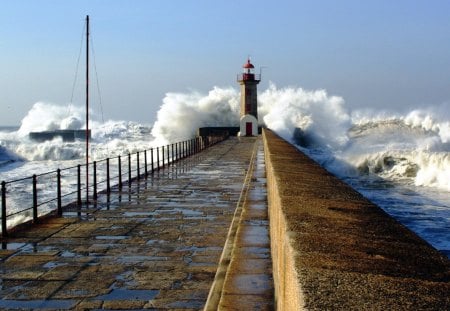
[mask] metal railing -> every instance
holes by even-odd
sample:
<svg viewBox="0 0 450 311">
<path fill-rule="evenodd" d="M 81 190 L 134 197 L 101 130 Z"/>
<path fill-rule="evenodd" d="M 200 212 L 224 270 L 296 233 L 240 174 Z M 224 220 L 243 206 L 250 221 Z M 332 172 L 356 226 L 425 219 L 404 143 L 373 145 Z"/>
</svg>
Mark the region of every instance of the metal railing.
<svg viewBox="0 0 450 311">
<path fill-rule="evenodd" d="M 8 231 L 19 225 L 30 222 L 37 223 L 40 217 L 56 212 L 57 215 L 62 215 L 63 205 L 74 204 L 80 208 L 83 204 L 82 194 L 85 193 L 85 203 L 89 204 L 90 200 L 96 201 L 100 193 L 110 194 L 113 182 L 117 181 L 116 186 L 121 190 L 126 182 L 130 187 L 134 180 L 148 177 L 148 175 L 166 166 L 170 166 L 177 161 L 200 152 L 213 145 L 228 138 L 227 134 L 216 136 L 206 136 L 158 147 L 92 162 L 88 164 L 92 180 L 89 184 L 89 189 L 81 182 L 87 179 L 83 175 L 86 164 L 74 166 L 14 180 L 1 182 L 1 231 L 2 237 L 8 237 Z M 18 203 L 17 197 L 21 197 Z"/>
<path fill-rule="evenodd" d="M 261 79 L 261 75 L 259 74 L 247 73 L 237 74 L 237 80 L 238 82 L 243 81 L 255 81 L 259 82 Z"/>
</svg>

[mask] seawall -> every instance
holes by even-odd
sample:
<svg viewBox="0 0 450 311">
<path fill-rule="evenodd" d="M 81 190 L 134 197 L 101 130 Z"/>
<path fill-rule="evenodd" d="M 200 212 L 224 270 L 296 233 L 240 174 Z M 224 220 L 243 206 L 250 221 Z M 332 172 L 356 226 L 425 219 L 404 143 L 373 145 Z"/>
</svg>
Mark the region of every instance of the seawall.
<svg viewBox="0 0 450 311">
<path fill-rule="evenodd" d="M 448 310 L 450 306 L 450 261 L 420 238 L 350 187 L 325 170 L 294 147 L 268 130 L 263 130 L 270 226 L 270 234 L 276 305 L 279 310 Z"/>
</svg>

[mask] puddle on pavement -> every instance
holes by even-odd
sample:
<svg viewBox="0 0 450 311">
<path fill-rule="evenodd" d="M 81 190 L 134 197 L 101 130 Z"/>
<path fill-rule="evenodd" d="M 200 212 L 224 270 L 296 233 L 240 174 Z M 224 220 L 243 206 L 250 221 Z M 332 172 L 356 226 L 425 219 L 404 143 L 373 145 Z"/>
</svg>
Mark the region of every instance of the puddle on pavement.
<svg viewBox="0 0 450 311">
<path fill-rule="evenodd" d="M 243 223 L 247 225 L 260 226 L 266 226 L 266 231 L 268 232 L 269 221 L 268 220 L 260 219 L 247 219 L 249 220 L 244 220 Z"/>
<path fill-rule="evenodd" d="M 105 301 L 116 300 L 151 300 L 155 298 L 159 294 L 159 290 L 139 290 L 119 289 L 113 289 L 110 293 L 93 298 L 92 300 L 101 300 Z"/>
<path fill-rule="evenodd" d="M 243 228 L 243 231 L 244 235 L 257 235 L 261 236 L 268 235 L 268 226 L 262 225 L 248 225 Z"/>
<path fill-rule="evenodd" d="M 54 249 L 47 247 L 38 247 L 36 243 L 31 243 L 11 242 L 2 242 L 2 249 L 5 250 L 17 250 L 22 254 L 30 254 L 37 253 L 41 252 L 54 251 Z"/>
<path fill-rule="evenodd" d="M 0 308 L 5 309 L 55 309 L 59 310 L 66 309 L 72 309 L 78 301 L 72 300 L 26 300 L 22 301 L 16 300 L 0 300 Z"/>
<path fill-rule="evenodd" d="M 176 208 L 173 210 L 180 212 L 185 216 L 201 216 L 205 213 L 202 212 L 189 209 L 186 209 Z"/>
<path fill-rule="evenodd" d="M 269 238 L 267 234 L 263 235 L 253 235 L 249 234 L 251 235 L 244 235 L 243 239 L 247 245 L 261 245 L 270 244 L 270 242 Z"/>
<path fill-rule="evenodd" d="M 69 251 L 65 251 L 63 252 L 62 252 L 60 256 L 62 257 L 69 258 L 79 257 L 80 256 L 75 253 Z"/>
<path fill-rule="evenodd" d="M 146 216 L 153 216 L 154 212 L 124 212 L 123 215 L 127 217 Z"/>
<path fill-rule="evenodd" d="M 4 250 L 16 250 L 21 248 L 25 246 L 27 244 L 25 243 L 18 243 L 12 242 L 10 243 L 6 242 L 2 242 L 2 246 L 1 249 Z"/>
<path fill-rule="evenodd" d="M 61 266 L 65 266 L 69 264 L 68 263 L 64 263 L 52 262 L 47 262 L 47 263 L 43 265 L 43 268 L 51 269 L 54 268 Z"/>
<path fill-rule="evenodd" d="M 122 264 L 129 264 L 142 262 L 149 261 L 166 261 L 170 258 L 169 257 L 163 256 L 123 256 L 121 257 L 116 259 L 116 261 Z"/>
<path fill-rule="evenodd" d="M 206 247 L 188 246 L 184 246 L 186 247 L 181 247 L 176 249 L 176 251 L 181 252 L 185 251 L 189 251 L 193 252 L 194 255 L 198 252 L 218 251 L 220 251 L 223 249 L 220 247 Z"/>
<path fill-rule="evenodd" d="M 153 245 L 162 243 L 166 243 L 166 241 L 160 240 L 149 240 L 145 243 L 148 245 Z"/>
<path fill-rule="evenodd" d="M 102 236 L 96 236 L 95 238 L 99 240 L 123 240 L 129 238 L 128 236 L 112 236 L 104 235 L 106 236 L 100 235 Z"/>
</svg>

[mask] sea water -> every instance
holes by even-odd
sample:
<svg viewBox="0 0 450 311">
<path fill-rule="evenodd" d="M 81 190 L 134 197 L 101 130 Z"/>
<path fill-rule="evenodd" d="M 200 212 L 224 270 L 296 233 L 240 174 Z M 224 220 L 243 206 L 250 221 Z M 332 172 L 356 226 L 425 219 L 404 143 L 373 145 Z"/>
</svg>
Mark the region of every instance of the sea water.
<svg viewBox="0 0 450 311">
<path fill-rule="evenodd" d="M 412 110 L 404 114 L 386 111 L 350 110 L 342 97 L 329 95 L 325 90 L 306 90 L 299 87 L 278 88 L 273 84 L 258 94 L 259 123 L 270 128 L 375 203 L 438 249 L 450 257 L 450 115 L 445 105 Z M 146 149 L 192 138 L 200 126 L 238 126 L 239 112 L 239 92 L 234 88 L 215 87 L 208 93 L 193 92 L 183 93 L 167 93 L 157 114 L 156 122 L 152 125 L 140 124 L 136 122 L 110 120 L 106 122 L 92 121 L 91 161 Z M 85 142 L 64 142 L 60 139 L 39 143 L 31 141 L 28 137 L 28 132 L 56 129 L 84 129 L 82 108 L 39 102 L 34 105 L 17 128 L 0 128 L 0 180 L 10 180 L 84 162 Z"/>
</svg>

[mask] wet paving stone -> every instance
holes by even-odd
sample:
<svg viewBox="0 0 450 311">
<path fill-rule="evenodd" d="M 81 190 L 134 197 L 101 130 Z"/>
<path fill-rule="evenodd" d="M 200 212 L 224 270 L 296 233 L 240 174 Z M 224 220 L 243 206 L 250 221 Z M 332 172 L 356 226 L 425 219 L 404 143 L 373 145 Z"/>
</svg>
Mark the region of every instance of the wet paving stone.
<svg viewBox="0 0 450 311">
<path fill-rule="evenodd" d="M 51 218 L 11 235 L 0 255 L 0 308 L 23 309 L 120 309 L 124 310 L 141 309 L 165 310 L 174 309 L 197 310 L 203 308 L 215 275 L 230 224 L 237 204 L 256 138 L 242 139 L 232 138 L 198 154 L 132 183 L 129 188 L 127 183 L 121 190 L 114 188 L 111 196 L 100 195 L 96 203 L 78 210 L 72 207 L 64 211 L 62 218 Z"/>
<path fill-rule="evenodd" d="M 248 189 L 240 218 L 229 267 L 226 274 L 220 299 L 216 308 L 218 310 L 274 310 L 274 289 L 272 273 L 272 262 L 270 254 L 269 224 L 267 210 L 267 195 L 263 147 L 258 141 L 256 155 L 251 177 L 248 185 Z M 207 308 L 213 310 L 212 306 Z"/>
</svg>

